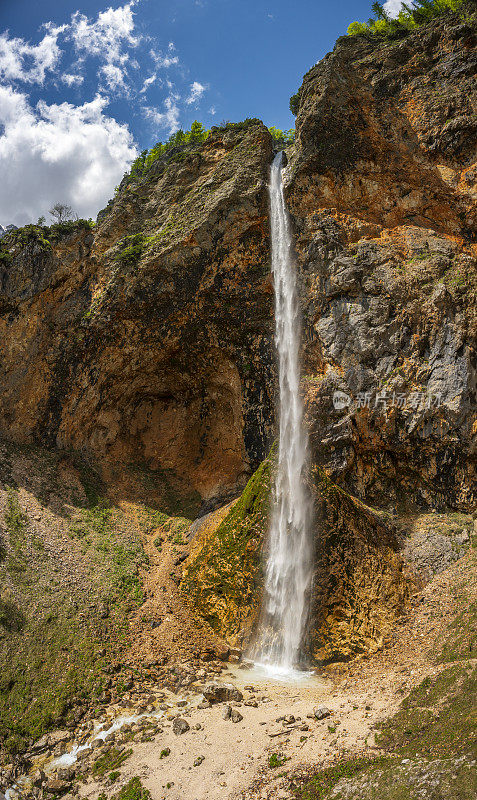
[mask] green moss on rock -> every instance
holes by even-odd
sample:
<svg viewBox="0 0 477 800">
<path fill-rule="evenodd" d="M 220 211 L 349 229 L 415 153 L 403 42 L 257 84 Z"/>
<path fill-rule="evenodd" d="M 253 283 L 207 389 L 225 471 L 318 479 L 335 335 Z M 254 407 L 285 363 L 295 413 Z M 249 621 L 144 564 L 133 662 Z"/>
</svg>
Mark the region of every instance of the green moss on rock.
<svg viewBox="0 0 477 800">
<path fill-rule="evenodd" d="M 229 638 L 250 627 L 257 613 L 260 596 L 261 574 L 261 550 L 263 538 L 267 527 L 270 501 L 271 470 L 274 457 L 273 452 L 259 467 L 249 481 L 242 494 L 216 529 L 210 532 L 204 544 L 186 566 L 181 587 L 191 603 L 216 632 Z"/>
</svg>

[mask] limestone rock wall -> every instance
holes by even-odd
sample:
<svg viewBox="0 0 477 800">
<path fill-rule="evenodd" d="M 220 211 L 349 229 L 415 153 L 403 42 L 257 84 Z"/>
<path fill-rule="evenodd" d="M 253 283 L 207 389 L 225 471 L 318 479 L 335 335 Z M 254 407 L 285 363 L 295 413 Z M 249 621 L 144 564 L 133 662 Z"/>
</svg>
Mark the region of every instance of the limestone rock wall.
<svg viewBox="0 0 477 800">
<path fill-rule="evenodd" d="M 293 224 L 303 312 L 303 391 L 311 451 L 311 480 L 316 499 L 316 569 L 310 646 L 320 659 L 343 658 L 381 646 L 410 591 L 410 576 L 402 556 L 403 517 L 473 509 L 476 495 L 476 252 L 476 14 L 469 2 L 466 19 L 449 13 L 399 40 L 341 37 L 332 52 L 308 72 L 300 89 L 295 145 L 289 148 L 286 193 Z M 238 502 L 210 523 L 185 564 L 181 588 L 192 610 L 208 621 L 212 630 L 237 645 L 250 637 L 260 602 L 260 552 L 266 532 L 270 470 L 263 465 L 274 438 L 275 371 L 267 183 L 273 152 L 271 135 L 260 122 L 216 129 L 206 142 L 162 158 L 146 176 L 120 188 L 92 231 L 80 228 L 49 239 L 40 230 L 13 231 L 2 239 L 0 258 L 0 435 L 24 444 L 35 443 L 67 451 L 100 465 L 111 498 L 142 501 L 191 519 L 237 497 L 258 468 Z"/>
<path fill-rule="evenodd" d="M 273 397 L 272 320 L 266 180 L 272 153 L 271 137 L 264 125 L 258 124 L 216 131 L 206 142 L 157 163 L 149 175 L 122 190 L 100 216 L 94 232 L 78 232 L 49 243 L 39 234 L 2 240 L 8 250 L 0 274 L 0 430 L 14 440 L 42 442 L 61 449 L 71 449 L 102 464 L 109 481 L 121 483 L 121 494 L 137 494 L 141 486 L 150 498 L 166 484 L 199 503 L 237 491 L 265 455 L 271 439 Z"/>
<path fill-rule="evenodd" d="M 469 15 L 465 25 L 457 14 L 445 16 L 397 41 L 342 36 L 331 53 L 307 73 L 300 91 L 296 149 L 290 155 L 287 195 L 296 230 L 296 244 L 302 279 L 305 336 L 304 351 L 304 388 L 315 461 L 334 481 L 365 502 L 395 511 L 408 507 L 472 509 L 476 496 L 476 299 L 477 281 L 476 242 L 477 154 L 476 126 L 477 17 Z M 345 395 L 339 408 L 333 400 L 336 391 Z"/>
<path fill-rule="evenodd" d="M 441 18 L 398 41 L 342 36 L 332 52 L 308 72 L 300 89 L 295 145 L 287 151 L 286 195 L 294 227 L 303 312 L 303 390 L 311 451 L 311 480 L 316 499 L 315 527 L 316 557 L 310 648 L 319 660 L 343 659 L 381 647 L 420 575 L 410 561 L 412 530 L 423 511 L 440 526 L 447 513 L 475 509 L 477 485 L 475 465 L 477 424 L 476 411 L 477 252 L 476 245 L 476 16 L 464 23 L 456 14 Z M 227 574 L 222 541 L 224 522 L 207 544 L 215 543 L 213 571 L 197 553 L 191 565 L 200 590 L 213 600 L 214 617 L 209 619 L 217 631 L 245 644 L 253 631 L 257 608 L 247 600 L 237 609 L 233 590 L 221 579 Z M 263 520 L 260 532 L 265 543 L 267 526 Z M 196 607 L 207 615 L 201 600 Z M 240 569 L 239 582 L 247 575 Z"/>
</svg>

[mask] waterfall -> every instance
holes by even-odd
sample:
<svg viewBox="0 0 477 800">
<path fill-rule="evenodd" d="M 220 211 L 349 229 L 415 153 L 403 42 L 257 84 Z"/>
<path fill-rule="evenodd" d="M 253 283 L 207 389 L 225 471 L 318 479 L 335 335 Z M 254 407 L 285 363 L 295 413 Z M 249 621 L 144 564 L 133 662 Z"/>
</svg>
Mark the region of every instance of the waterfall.
<svg viewBox="0 0 477 800">
<path fill-rule="evenodd" d="M 271 166 L 270 187 L 272 266 L 275 291 L 275 332 L 279 366 L 279 440 L 277 472 L 272 503 L 264 593 L 258 639 L 254 651 L 254 660 L 286 673 L 299 664 L 301 646 L 307 621 L 313 566 L 313 553 L 311 523 L 311 503 L 304 479 L 307 457 L 307 438 L 303 425 L 303 410 L 299 391 L 300 371 L 299 354 L 301 329 L 295 266 L 292 256 L 292 243 L 282 181 L 282 153 L 278 153 Z"/>
</svg>

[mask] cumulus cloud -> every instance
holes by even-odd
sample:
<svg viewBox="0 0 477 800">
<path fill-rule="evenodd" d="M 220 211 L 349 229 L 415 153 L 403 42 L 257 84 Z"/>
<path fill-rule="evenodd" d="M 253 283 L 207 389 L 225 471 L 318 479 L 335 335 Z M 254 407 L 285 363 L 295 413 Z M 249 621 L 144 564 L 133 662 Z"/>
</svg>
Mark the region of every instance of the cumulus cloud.
<svg viewBox="0 0 477 800">
<path fill-rule="evenodd" d="M 402 0 L 388 0 L 384 3 L 383 7 L 385 11 L 389 16 L 393 18 L 397 17 L 401 10 L 402 4 Z"/>
<path fill-rule="evenodd" d="M 100 11 L 92 17 L 78 10 L 71 15 L 70 21 L 59 26 L 49 22 L 42 26 L 36 44 L 5 32 L 0 35 L 0 165 L 3 180 L 0 200 L 0 222 L 22 224 L 36 219 L 57 201 L 71 205 L 79 216 L 94 216 L 106 202 L 137 150 L 127 123 L 119 122 L 107 114 L 108 98 L 120 96 L 136 101 L 134 112 L 140 111 L 157 129 L 171 133 L 179 129 L 181 111 L 199 101 L 208 87 L 197 81 L 190 82 L 172 41 L 160 50 L 149 36 L 138 34 L 135 23 L 135 10 L 138 0 L 123 0 L 123 6 Z M 81 103 L 37 101 L 40 87 L 47 86 L 60 92 L 60 100 L 69 99 L 69 90 L 75 90 L 75 102 L 94 77 L 96 83 L 93 93 L 81 98 Z M 27 93 L 36 91 L 35 102 Z"/>
<path fill-rule="evenodd" d="M 140 38 L 133 36 L 134 26 L 133 9 L 134 3 L 132 2 L 116 9 L 111 8 L 99 13 L 97 19 L 93 21 L 78 11 L 73 14 L 70 28 L 71 36 L 77 50 L 91 55 L 102 56 L 109 62 L 121 62 L 128 57 L 123 51 L 124 46 L 137 46 Z"/>
<path fill-rule="evenodd" d="M 145 107 L 144 112 L 147 117 L 151 119 L 156 126 L 160 128 L 167 128 L 170 133 L 173 133 L 180 128 L 179 117 L 180 119 L 180 111 L 178 103 L 180 96 L 172 92 L 164 101 L 164 111 L 162 112 L 158 111 L 158 109 L 151 107 Z"/>
<path fill-rule="evenodd" d="M 33 45 L 20 38 L 9 38 L 8 32 L 0 33 L 0 77 L 5 81 L 19 81 L 43 84 L 47 72 L 53 71 L 57 66 L 62 52 L 58 44 L 58 36 L 64 32 L 67 26 L 56 27 L 49 23 L 45 26 L 46 32 L 42 39 L 37 45 Z"/>
<path fill-rule="evenodd" d="M 191 84 L 189 96 L 186 99 L 186 103 L 190 105 L 196 102 L 201 98 L 205 91 L 206 87 L 197 81 L 195 81 Z"/>
<path fill-rule="evenodd" d="M 140 41 L 140 37 L 134 35 L 134 13 L 132 9 L 135 4 L 135 0 L 116 9 L 111 8 L 99 13 L 96 19 L 92 20 L 85 15 L 78 11 L 72 15 L 69 34 L 80 57 L 94 56 L 106 61 L 101 71 L 109 90 L 126 90 L 127 65 L 129 60 L 127 49 L 137 47 Z"/>
<path fill-rule="evenodd" d="M 2 176 L 2 192 L 0 196 L 0 220 L 20 225 L 37 218 L 57 201 L 69 204 L 79 216 L 95 216 L 98 210 L 105 205 L 132 159 L 138 154 L 127 125 L 119 123 L 104 113 L 109 99 L 99 94 L 90 102 L 77 106 L 65 102 L 49 105 L 42 101 L 32 108 L 26 95 L 10 87 L 0 86 L 0 127 L 4 129 L 0 141 L 0 169 Z"/>
</svg>

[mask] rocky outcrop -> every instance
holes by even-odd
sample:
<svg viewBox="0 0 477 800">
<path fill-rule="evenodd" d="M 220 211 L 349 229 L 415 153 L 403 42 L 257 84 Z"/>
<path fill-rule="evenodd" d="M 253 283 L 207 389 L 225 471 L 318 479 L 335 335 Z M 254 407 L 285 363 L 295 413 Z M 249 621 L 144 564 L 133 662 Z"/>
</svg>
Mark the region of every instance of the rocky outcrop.
<svg viewBox="0 0 477 800">
<path fill-rule="evenodd" d="M 271 306 L 266 179 L 272 152 L 271 136 L 260 122 L 217 130 L 204 143 L 158 161 L 146 177 L 122 189 L 100 218 L 94 231 L 80 229 L 51 242 L 40 228 L 1 240 L 5 253 L 1 278 L 1 359 L 0 429 L 14 440 L 42 442 L 61 449 L 72 449 L 101 463 L 109 480 L 121 481 L 122 491 L 167 497 L 164 486 L 195 504 L 237 489 L 268 451 L 272 420 L 273 375 L 271 337 Z"/>
<path fill-rule="evenodd" d="M 218 635 L 226 637 L 231 644 L 241 646 L 249 639 L 259 611 L 262 580 L 261 557 L 268 521 L 273 453 L 261 465 L 249 481 L 239 500 L 219 516 L 217 512 L 204 521 L 194 543 L 183 570 L 181 588 L 188 601 Z"/>
<path fill-rule="evenodd" d="M 396 512 L 408 507 L 471 509 L 475 502 L 476 368 L 476 204 L 475 74 L 477 70 L 475 15 L 463 26 L 455 14 L 434 21 L 399 41 L 370 41 L 363 36 L 339 38 L 334 50 L 308 73 L 299 92 L 300 106 L 297 122 L 297 143 L 288 178 L 288 201 L 296 225 L 298 258 L 303 279 L 305 391 L 315 461 L 331 479 L 365 502 Z"/>
</svg>

